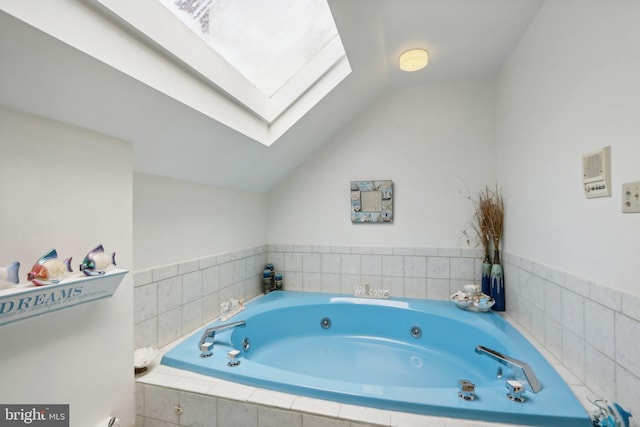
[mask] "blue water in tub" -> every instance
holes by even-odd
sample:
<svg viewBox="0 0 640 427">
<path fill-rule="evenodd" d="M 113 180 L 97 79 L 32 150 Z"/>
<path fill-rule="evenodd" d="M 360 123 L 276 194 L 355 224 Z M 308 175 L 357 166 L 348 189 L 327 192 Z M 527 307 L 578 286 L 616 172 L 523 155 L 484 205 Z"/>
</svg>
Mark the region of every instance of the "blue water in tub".
<svg viewBox="0 0 640 427">
<path fill-rule="evenodd" d="M 213 356 L 201 359 L 198 344 L 205 328 L 227 322 L 214 321 L 166 353 L 162 360 L 163 364 L 239 383 L 305 396 L 376 408 L 430 415 L 540 426 L 585 427 L 592 425 L 587 413 L 568 387 L 542 355 L 515 329 L 496 312 L 478 313 L 461 310 L 451 302 L 401 298 L 383 300 L 351 297 L 347 295 L 281 291 L 267 294 L 248 303 L 244 311 L 228 321 L 246 320 L 246 326 L 216 332 Z M 507 398 L 506 381 L 514 378 L 510 369 L 475 351 L 476 345 L 483 345 L 529 364 L 542 384 L 542 390 L 536 394 L 526 390 L 524 403 L 516 403 Z M 468 380 L 475 384 L 476 400 L 468 401 L 458 397 L 458 380 Z M 229 368 L 227 354 L 232 349 L 240 350 L 240 366 Z M 248 338 L 251 343 L 247 351 L 243 350 L 243 341 Z M 323 328 L 322 319 L 330 319 L 330 328 Z M 499 366 L 503 369 L 502 379 L 495 376 Z M 415 338 L 412 332 L 417 325 L 421 335 Z"/>
</svg>

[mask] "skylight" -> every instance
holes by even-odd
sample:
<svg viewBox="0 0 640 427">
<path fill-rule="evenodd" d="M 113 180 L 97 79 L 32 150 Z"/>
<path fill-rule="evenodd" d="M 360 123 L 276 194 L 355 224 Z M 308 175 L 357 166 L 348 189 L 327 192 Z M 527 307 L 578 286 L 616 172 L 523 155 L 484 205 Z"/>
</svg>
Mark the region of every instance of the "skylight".
<svg viewBox="0 0 640 427">
<path fill-rule="evenodd" d="M 173 79 L 160 75 L 141 76 L 136 68 L 136 78 L 216 120 L 268 146 L 272 144 L 342 81 L 352 71 L 326 0 L 90 0 L 100 5 L 99 10 L 107 11 L 109 16 L 118 18 L 128 30 L 134 29 L 161 52 L 176 66 L 181 68 L 194 78 L 187 86 L 181 87 Z"/>
<path fill-rule="evenodd" d="M 329 8 L 326 1 L 318 0 L 241 0 L 158 0 L 253 84 L 267 97 L 271 97 L 331 42 L 338 34 Z"/>
</svg>

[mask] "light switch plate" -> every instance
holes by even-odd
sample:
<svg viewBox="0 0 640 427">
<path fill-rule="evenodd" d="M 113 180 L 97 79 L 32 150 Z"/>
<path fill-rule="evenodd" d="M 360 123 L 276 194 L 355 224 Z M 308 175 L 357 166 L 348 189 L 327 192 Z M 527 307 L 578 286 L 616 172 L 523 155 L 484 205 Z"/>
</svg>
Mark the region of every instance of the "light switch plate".
<svg viewBox="0 0 640 427">
<path fill-rule="evenodd" d="M 640 213 L 640 181 L 636 182 L 626 183 L 622 184 L 622 213 Z"/>
</svg>

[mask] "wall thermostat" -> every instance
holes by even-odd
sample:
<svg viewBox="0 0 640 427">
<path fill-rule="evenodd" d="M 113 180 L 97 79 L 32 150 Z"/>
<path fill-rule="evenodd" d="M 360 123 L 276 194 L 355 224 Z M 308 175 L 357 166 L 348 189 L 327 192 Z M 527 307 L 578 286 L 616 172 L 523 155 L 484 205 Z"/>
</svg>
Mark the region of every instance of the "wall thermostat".
<svg viewBox="0 0 640 427">
<path fill-rule="evenodd" d="M 611 196 L 610 169 L 610 145 L 597 151 L 583 155 L 582 159 L 583 173 L 583 185 L 586 197 L 589 198 Z"/>
</svg>

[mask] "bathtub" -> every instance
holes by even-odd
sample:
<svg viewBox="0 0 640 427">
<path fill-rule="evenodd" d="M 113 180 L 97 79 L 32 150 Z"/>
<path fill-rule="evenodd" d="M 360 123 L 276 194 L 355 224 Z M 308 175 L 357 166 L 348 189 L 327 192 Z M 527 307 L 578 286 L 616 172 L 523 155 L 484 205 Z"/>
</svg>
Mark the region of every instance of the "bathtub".
<svg viewBox="0 0 640 427">
<path fill-rule="evenodd" d="M 495 312 L 478 313 L 461 310 L 451 302 L 400 298 L 380 299 L 356 298 L 347 295 L 281 291 L 262 296 L 247 304 L 245 310 L 226 322 L 215 321 L 191 336 L 166 353 L 160 362 L 165 365 L 244 384 L 299 395 L 357 405 L 420 414 L 539 426 L 587 427 L 592 425 L 588 415 L 566 384 L 538 351 L 506 321 Z M 527 363 L 543 387 L 539 392 L 525 391 L 525 402 L 517 403 L 507 398 L 506 381 L 514 379 L 513 371 L 487 355 L 476 352 L 478 344 Z M 199 341 L 207 327 L 245 320 L 245 325 L 216 332 L 212 356 L 200 357 Z M 459 380 L 467 380 L 476 385 L 472 401 L 459 397 Z M 230 350 L 239 350 L 239 366 L 228 366 Z"/>
</svg>

